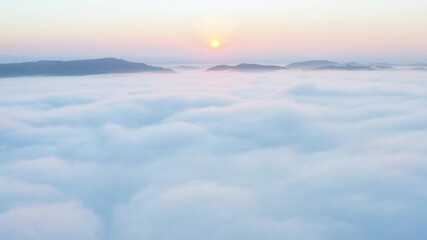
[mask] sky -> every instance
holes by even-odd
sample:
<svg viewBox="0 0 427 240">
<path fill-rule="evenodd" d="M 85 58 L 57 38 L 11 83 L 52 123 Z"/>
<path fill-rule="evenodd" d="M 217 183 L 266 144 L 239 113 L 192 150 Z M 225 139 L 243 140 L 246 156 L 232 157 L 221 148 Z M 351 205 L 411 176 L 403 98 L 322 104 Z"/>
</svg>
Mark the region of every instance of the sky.
<svg viewBox="0 0 427 240">
<path fill-rule="evenodd" d="M 38 0 L 1 0 L 0 5 L 0 56 L 71 59 L 98 57 L 119 57 L 134 60 L 153 62 L 235 62 L 248 61 L 285 63 L 296 60 L 315 59 L 328 59 L 340 61 L 359 61 L 408 63 L 427 62 L 427 2 L 423 0 L 358 0 L 309 0 L 299 1 L 277 0 L 216 0 L 212 1 L 188 0 L 177 1 L 173 0 L 142 1 L 138 0 L 117 1 L 109 0 Z M 213 50 L 208 43 L 215 37 L 221 40 L 223 46 Z"/>
<path fill-rule="evenodd" d="M 426 71 L 284 71 L 269 73 L 184 72 L 177 74 L 126 74 L 68 77 L 2 78 L 0 86 L 0 239 L 15 240 L 137 240 L 215 240 L 222 239 L 277 240 L 290 239 L 313 240 L 427 240 L 427 188 L 427 98 Z"/>
</svg>

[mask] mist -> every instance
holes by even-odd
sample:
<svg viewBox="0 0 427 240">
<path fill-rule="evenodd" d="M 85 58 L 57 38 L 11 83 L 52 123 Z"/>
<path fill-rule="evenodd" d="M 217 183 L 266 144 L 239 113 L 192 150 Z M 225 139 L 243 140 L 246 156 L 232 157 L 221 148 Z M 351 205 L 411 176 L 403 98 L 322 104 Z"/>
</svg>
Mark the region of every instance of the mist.
<svg viewBox="0 0 427 240">
<path fill-rule="evenodd" d="M 270 73 L 247 73 L 187 71 L 175 74 L 118 74 L 74 77 L 3 78 L 0 83 L 0 239 L 92 239 L 126 240 L 137 239 L 193 240 L 200 239 L 292 239 L 315 240 L 405 239 L 426 240 L 427 202 L 427 111 L 427 73 L 419 71 L 288 71 Z"/>
</svg>

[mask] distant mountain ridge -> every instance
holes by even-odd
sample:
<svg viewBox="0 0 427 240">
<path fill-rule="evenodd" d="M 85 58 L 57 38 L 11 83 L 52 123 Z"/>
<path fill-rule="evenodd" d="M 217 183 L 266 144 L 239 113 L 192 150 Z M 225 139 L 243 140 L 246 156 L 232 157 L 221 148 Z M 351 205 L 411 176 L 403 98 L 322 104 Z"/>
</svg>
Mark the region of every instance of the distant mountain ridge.
<svg viewBox="0 0 427 240">
<path fill-rule="evenodd" d="M 289 70 L 293 70 L 291 69 L 300 70 L 344 70 L 348 71 L 365 70 L 388 69 L 392 68 L 391 66 L 384 64 L 380 65 L 380 64 L 365 65 L 352 62 L 353 63 L 339 63 L 327 60 L 311 60 L 309 61 L 297 62 L 289 64 L 285 66 L 270 65 L 250 64 L 245 63 L 233 66 L 229 65 L 217 65 L 206 70 L 209 71 L 242 71 L 246 72 L 253 71 L 266 71 Z"/>
<path fill-rule="evenodd" d="M 332 61 L 326 60 L 311 60 L 309 61 L 297 62 L 287 65 L 286 68 L 293 69 L 311 69 L 316 68 L 333 67 L 338 66 L 341 64 Z"/>
<path fill-rule="evenodd" d="M 0 77 L 40 76 L 78 76 L 102 74 L 121 73 L 153 72 L 158 73 L 171 73 L 175 71 L 166 68 L 149 65 L 142 63 L 131 62 L 115 58 L 102 58 L 100 59 L 77 60 L 67 61 L 47 61 L 45 60 L 33 62 L 13 63 L 6 63 L 0 64 Z M 272 65 L 254 64 L 244 63 L 236 65 L 218 65 L 207 69 L 208 72 L 219 71 L 257 72 L 264 72 L 286 70 L 328 70 L 353 71 L 392 70 L 404 69 L 411 70 L 426 70 L 427 64 L 417 64 L 397 65 L 382 63 L 360 64 L 356 62 L 339 63 L 327 60 L 312 60 L 308 61 L 296 62 L 284 66 Z M 182 65 L 176 68 L 186 70 L 196 70 L 200 67 Z"/>
<path fill-rule="evenodd" d="M 38 76 L 73 76 L 94 75 L 99 74 L 122 73 L 151 72 L 171 73 L 173 71 L 169 69 L 160 67 L 152 66 L 142 63 L 129 62 L 121 59 L 111 58 L 104 58 L 100 59 L 79 60 L 65 61 L 46 61 L 46 60 L 34 62 L 14 63 L 0 64 L 0 77 Z"/>
</svg>

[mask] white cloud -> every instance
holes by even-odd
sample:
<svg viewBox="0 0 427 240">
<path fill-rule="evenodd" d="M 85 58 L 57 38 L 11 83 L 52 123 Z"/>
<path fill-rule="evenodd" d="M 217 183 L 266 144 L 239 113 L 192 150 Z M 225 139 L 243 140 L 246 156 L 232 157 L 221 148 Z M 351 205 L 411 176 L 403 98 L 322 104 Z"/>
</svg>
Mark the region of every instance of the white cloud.
<svg viewBox="0 0 427 240">
<path fill-rule="evenodd" d="M 66 202 L 62 203 L 57 203 L 41 205 L 35 205 L 15 208 L 0 214 L 0 238 L 5 239 L 12 239 L 16 240 L 25 239 L 44 239 L 48 240 L 63 239 L 71 239 L 69 240 L 79 239 L 86 240 L 99 239 L 100 230 L 100 223 L 96 216 L 88 210 L 83 208 L 81 205 L 75 202 Z"/>
<path fill-rule="evenodd" d="M 0 220 L 1 238 L 12 239 L 286 239 L 318 240 L 329 239 L 425 239 L 427 233 L 423 225 L 426 220 L 427 140 L 427 88 L 425 73 L 398 71 L 368 72 L 319 72 L 286 71 L 277 73 L 200 73 L 192 72 L 170 75 L 148 75 L 140 74 L 61 78 L 39 78 L 5 79 L 0 82 Z"/>
</svg>

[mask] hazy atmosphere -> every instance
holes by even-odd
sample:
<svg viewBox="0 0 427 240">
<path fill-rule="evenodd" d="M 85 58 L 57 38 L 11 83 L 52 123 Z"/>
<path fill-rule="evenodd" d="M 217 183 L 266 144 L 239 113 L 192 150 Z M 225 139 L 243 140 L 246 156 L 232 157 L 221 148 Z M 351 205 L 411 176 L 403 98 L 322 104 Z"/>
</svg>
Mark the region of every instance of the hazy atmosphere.
<svg viewBox="0 0 427 240">
<path fill-rule="evenodd" d="M 185 0 L 181 1 L 169 0 L 148 1 L 132 0 L 123 1 L 103 0 L 76 0 L 72 1 L 56 0 L 1 0 L 0 5 L 0 55 L 9 55 L 4 62 L 29 58 L 33 60 L 46 59 L 73 59 L 106 57 L 111 56 L 152 63 L 163 62 L 203 62 L 216 63 L 233 62 L 238 63 L 242 61 L 284 63 L 299 60 L 326 58 L 338 61 L 362 61 L 373 62 L 414 63 L 427 62 L 427 1 L 423 0 L 392 1 L 386 0 L 309 0 L 299 1 L 277 0 L 260 0 L 207 1 Z M 221 39 L 224 47 L 213 52 L 209 45 L 210 39 L 215 37 Z"/>
<path fill-rule="evenodd" d="M 427 240 L 427 0 L 358 0 L 303 0 L 299 1 L 275 0 L 198 1 L 194 0 L 121 1 L 103 0 L 0 0 L 0 240 Z"/>
</svg>

